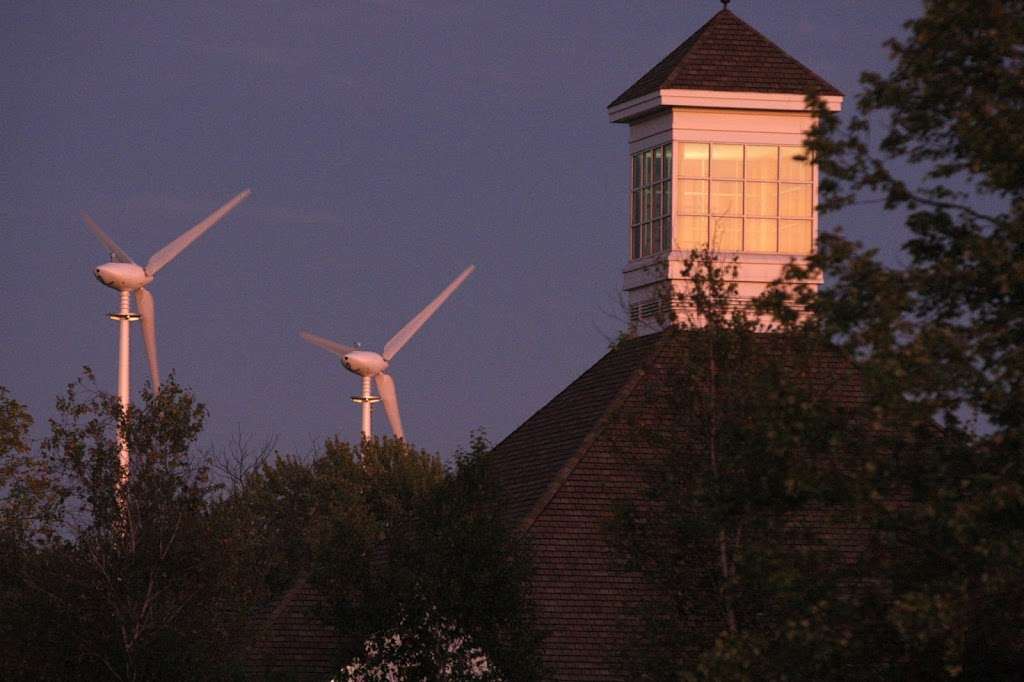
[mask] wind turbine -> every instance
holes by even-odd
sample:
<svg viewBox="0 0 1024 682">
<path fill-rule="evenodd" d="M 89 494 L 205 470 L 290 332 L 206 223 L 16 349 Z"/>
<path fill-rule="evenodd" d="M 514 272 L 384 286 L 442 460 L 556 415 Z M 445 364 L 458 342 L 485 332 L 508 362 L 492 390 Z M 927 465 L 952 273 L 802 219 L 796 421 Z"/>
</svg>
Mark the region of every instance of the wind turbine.
<svg viewBox="0 0 1024 682">
<path fill-rule="evenodd" d="M 127 410 L 130 400 L 129 370 L 130 366 L 129 323 L 141 319 L 151 378 L 154 392 L 159 391 L 160 376 L 157 356 L 154 297 L 144 286 L 153 281 L 156 274 L 174 259 L 187 247 L 251 194 L 247 188 L 211 214 L 152 255 L 144 267 L 139 265 L 99 227 L 97 223 L 85 212 L 81 214 L 87 226 L 111 254 L 112 262 L 98 266 L 93 273 L 101 283 L 118 291 L 120 298 L 119 313 L 109 313 L 108 318 L 119 322 L 118 396 L 123 410 Z M 122 477 L 129 465 L 127 447 L 123 438 L 119 433 Z M 139 315 L 130 311 L 130 292 L 135 292 Z"/>
<path fill-rule="evenodd" d="M 300 331 L 300 336 L 310 343 L 339 356 L 342 364 L 347 370 L 360 376 L 362 380 L 362 390 L 360 395 L 351 397 L 352 401 L 362 405 L 362 436 L 366 439 L 372 438 L 371 419 L 371 404 L 382 401 L 392 431 L 397 438 L 404 438 L 394 380 L 386 372 L 390 363 L 398 352 L 476 268 L 471 264 L 433 300 L 390 339 L 380 353 L 364 350 L 332 341 L 305 331 Z M 375 379 L 381 396 L 373 396 L 371 392 L 371 379 Z"/>
</svg>

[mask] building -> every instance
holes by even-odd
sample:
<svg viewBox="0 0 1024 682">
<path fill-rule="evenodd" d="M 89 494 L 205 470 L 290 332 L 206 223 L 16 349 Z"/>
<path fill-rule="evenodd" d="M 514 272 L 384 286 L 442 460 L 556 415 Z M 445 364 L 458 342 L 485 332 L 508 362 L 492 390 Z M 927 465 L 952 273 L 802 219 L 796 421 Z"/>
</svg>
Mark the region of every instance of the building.
<svg viewBox="0 0 1024 682">
<path fill-rule="evenodd" d="M 737 259 L 737 297 L 750 300 L 781 274 L 783 266 L 812 252 L 817 234 L 817 172 L 811 163 L 800 159 L 804 134 L 813 122 L 804 97 L 815 92 L 833 109 L 841 107 L 842 93 L 725 8 L 608 105 L 609 120 L 629 126 L 630 210 L 622 225 L 629 251 L 623 277 L 633 335 L 619 344 L 495 447 L 495 462 L 508 521 L 530 540 L 536 557 L 532 594 L 541 628 L 546 631 L 543 657 L 555 681 L 622 680 L 619 657 L 636 632 L 635 606 L 653 593 L 638 575 L 622 569 L 608 543 L 606 526 L 616 505 L 638 495 L 644 483 L 632 463 L 645 454 L 630 434 L 636 420 L 660 420 L 658 395 L 678 363 L 678 335 L 666 328 L 665 307 L 688 289 L 682 265 L 691 250 L 709 247 L 723 259 Z M 254 671 L 298 679 L 322 679 L 340 660 L 333 655 L 342 639 L 315 622 L 317 595 L 302 581 L 279 602 L 256 639 Z M 861 399 L 856 377 L 838 357 L 825 351 L 815 358 L 808 382 L 838 400 L 854 403 Z M 857 545 L 856 532 L 831 529 L 839 544 Z"/>
<path fill-rule="evenodd" d="M 617 504 L 639 494 L 643 482 L 632 464 L 645 447 L 630 439 L 631 425 L 640 420 L 660 422 L 658 395 L 676 363 L 677 335 L 666 329 L 665 305 L 678 305 L 678 294 L 688 290 L 682 264 L 693 249 L 711 248 L 721 260 L 736 260 L 737 297 L 750 300 L 780 275 L 785 264 L 812 252 L 817 234 L 817 172 L 810 162 L 793 158 L 803 154 L 803 136 L 813 121 L 804 96 L 813 91 L 834 111 L 842 105 L 842 93 L 725 8 L 621 94 L 608 107 L 610 120 L 629 127 L 630 209 L 627 225 L 629 250 L 623 276 L 633 336 L 618 345 L 499 444 L 494 451 L 509 521 L 530 539 L 536 556 L 533 594 L 541 627 L 548 632 L 543 656 L 555 680 L 621 680 L 618 662 L 637 625 L 632 608 L 650 594 L 639 575 L 621 569 L 607 541 L 607 525 Z M 822 353 L 808 382 L 842 401 L 860 400 L 856 378 L 834 354 Z M 845 538 L 840 531 L 837 543 L 856 544 L 856 532 Z"/>
<path fill-rule="evenodd" d="M 629 125 L 630 180 L 629 261 L 623 272 L 630 319 L 644 332 L 658 327 L 649 323 L 667 292 L 686 291 L 681 265 L 691 250 L 709 247 L 724 259 L 738 259 L 738 296 L 747 300 L 760 293 L 765 284 L 777 278 L 788 260 L 810 254 L 817 235 L 817 172 L 811 163 L 793 158 L 803 154 L 803 137 L 814 121 L 804 98 L 813 91 L 834 111 L 841 107 L 843 94 L 725 8 L 608 105 L 610 121 Z"/>
</svg>

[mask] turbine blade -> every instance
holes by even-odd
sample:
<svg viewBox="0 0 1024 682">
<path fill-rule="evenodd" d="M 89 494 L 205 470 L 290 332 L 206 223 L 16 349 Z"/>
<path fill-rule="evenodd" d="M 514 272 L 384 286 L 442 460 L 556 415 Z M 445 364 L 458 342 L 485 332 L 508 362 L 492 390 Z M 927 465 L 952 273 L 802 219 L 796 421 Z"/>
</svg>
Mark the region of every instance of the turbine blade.
<svg viewBox="0 0 1024 682">
<path fill-rule="evenodd" d="M 305 331 L 300 331 L 300 336 L 308 342 L 332 353 L 343 356 L 350 352 L 357 350 L 356 348 L 344 345 L 324 338 Z"/>
<path fill-rule="evenodd" d="M 152 255 L 144 268 L 149 276 L 154 275 L 176 257 L 188 246 L 219 221 L 237 205 L 252 193 L 248 188 L 234 197 L 203 220 L 188 230 Z"/>
<path fill-rule="evenodd" d="M 88 228 L 99 240 L 114 257 L 115 262 L 134 263 L 130 256 L 110 238 L 88 214 L 82 211 L 81 216 L 85 222 Z"/>
<path fill-rule="evenodd" d="M 143 287 L 135 290 L 135 294 L 141 320 L 143 335 L 152 382 L 152 387 L 154 394 L 158 393 L 160 388 L 160 376 L 157 351 L 155 316 L 155 301 L 153 295 Z"/>
<path fill-rule="evenodd" d="M 387 342 L 382 353 L 385 360 L 390 361 L 411 338 L 461 284 L 476 268 L 471 264 L 430 303 Z"/>
<path fill-rule="evenodd" d="M 399 409 L 394 381 L 391 376 L 382 372 L 376 375 L 375 378 L 388 421 L 396 438 L 404 439 L 404 433 L 401 422 Z"/>
</svg>

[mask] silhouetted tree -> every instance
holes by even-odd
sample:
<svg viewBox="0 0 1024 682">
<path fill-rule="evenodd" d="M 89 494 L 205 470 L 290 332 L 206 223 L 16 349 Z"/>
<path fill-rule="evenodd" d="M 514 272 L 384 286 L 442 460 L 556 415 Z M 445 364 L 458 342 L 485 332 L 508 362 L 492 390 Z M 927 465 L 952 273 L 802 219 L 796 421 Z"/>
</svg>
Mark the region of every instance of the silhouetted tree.
<svg viewBox="0 0 1024 682">
<path fill-rule="evenodd" d="M 458 453 L 448 471 L 438 457 L 398 440 L 380 437 L 353 445 L 330 438 L 321 453 L 307 462 L 280 456 L 245 474 L 222 503 L 229 518 L 245 520 L 236 543 L 260 568 L 270 590 L 281 593 L 300 579 L 308 579 L 328 604 L 318 616 L 361 650 L 356 660 L 338 675 L 359 680 L 388 679 L 389 674 L 405 679 L 535 679 L 538 669 L 537 640 L 524 590 L 530 564 L 526 553 L 502 522 L 492 503 L 495 498 L 485 439 L 476 436 L 468 452 Z"/>
<path fill-rule="evenodd" d="M 9 483 L 28 502 L 4 509 L 4 527 L 13 527 L 2 571 L 4 592 L 3 655 L 0 665 L 5 679 L 224 679 L 241 672 L 235 655 L 247 607 L 248 581 L 236 582 L 229 528 L 212 513 L 215 488 L 207 479 L 207 468 L 191 451 L 202 426 L 206 409 L 171 378 L 156 396 L 144 390 L 141 404 L 123 415 L 116 397 L 94 391 L 89 373 L 58 400 L 59 417 L 50 421 L 50 433 L 31 462 L 16 468 Z M 117 431 L 122 428 L 131 454 L 130 471 L 121 485 Z M 19 517 L 16 512 L 28 508 L 47 512 Z"/>
<path fill-rule="evenodd" d="M 885 447 L 867 454 L 874 499 L 905 498 L 906 504 L 877 506 L 877 523 L 889 545 L 880 555 L 891 593 L 885 605 L 885 621 L 893 630 L 893 674 L 903 679 L 992 679 L 1016 677 L 1024 666 L 1024 393 L 1024 52 L 1024 2 L 991 0 L 972 2 L 929 0 L 921 17 L 906 23 L 907 36 L 888 42 L 895 64 L 890 75 L 863 74 L 857 114 L 846 126 L 820 107 L 821 122 L 808 141 L 821 169 L 823 209 L 832 210 L 874 194 L 900 216 L 912 236 L 903 246 L 910 263 L 895 268 L 881 263 L 876 253 L 835 234 L 825 238 L 815 264 L 833 283 L 812 305 L 827 332 L 857 357 L 876 411 L 891 426 Z M 914 165 L 915 172 L 899 173 L 897 162 Z M 943 436 L 938 443 L 930 435 L 940 428 Z"/>
<path fill-rule="evenodd" d="M 907 36 L 888 42 L 895 64 L 889 76 L 866 72 L 856 114 L 847 124 L 811 98 L 819 119 L 807 142 L 820 170 L 823 212 L 876 196 L 909 231 L 905 265 L 889 265 L 840 233 L 824 234 L 808 267 L 791 267 L 787 280 L 825 274 L 826 288 L 779 286 L 762 301 L 791 332 L 826 341 L 853 362 L 863 391 L 863 408 L 843 415 L 810 395 L 810 410 L 778 421 L 790 434 L 761 425 L 766 443 L 736 441 L 750 452 L 771 452 L 776 441 L 793 455 L 814 457 L 805 441 L 834 415 L 835 452 L 848 455 L 837 473 L 850 476 L 839 504 L 868 532 L 852 574 L 834 573 L 829 562 L 788 583 L 772 558 L 790 556 L 785 544 L 757 550 L 751 573 L 737 560 L 734 580 L 719 601 L 724 625 L 713 645 L 665 660 L 691 662 L 663 676 L 727 680 L 772 679 L 1019 679 L 1024 662 L 1024 300 L 1024 2 L 928 0 L 921 17 L 906 23 Z M 755 499 L 723 515 L 716 503 L 730 498 L 731 484 L 709 468 L 697 474 L 699 499 L 711 505 L 697 533 L 689 525 L 668 529 L 700 540 L 717 527 L 729 535 L 758 499 L 768 503 L 764 511 L 785 510 L 784 497 L 762 495 L 780 460 L 768 456 L 750 481 L 738 478 Z M 779 409 L 774 381 L 756 390 L 759 401 L 738 401 L 755 426 L 763 414 Z M 756 587 L 754 622 L 766 616 L 749 638 L 743 634 L 747 597 Z M 689 385 L 709 411 L 711 382 L 696 378 Z M 804 578 L 820 575 L 821 585 L 804 589 Z M 695 516 L 696 501 L 686 498 L 684 511 Z M 707 480 L 717 484 L 710 496 L 702 491 Z M 728 608 L 736 612 L 737 628 L 730 626 Z M 741 341 L 745 332 L 734 327 L 727 331 Z M 785 478 L 801 488 L 802 477 Z"/>
<path fill-rule="evenodd" d="M 792 316 L 770 333 L 763 330 L 769 319 L 736 302 L 735 266 L 707 251 L 690 255 L 683 273 L 692 284 L 686 294 L 675 294 L 674 309 L 683 311 L 657 363 L 660 380 L 649 384 L 648 409 L 638 416 L 619 452 L 630 453 L 645 482 L 642 496 L 622 507 L 610 535 L 629 567 L 640 572 L 655 590 L 637 608 L 642 638 L 627 643 L 623 656 L 636 676 L 646 679 L 739 680 L 835 679 L 854 654 L 857 635 L 866 627 L 848 616 L 858 609 L 847 586 L 858 574 L 849 546 L 855 481 L 848 454 L 859 449 L 852 441 L 851 425 L 857 422 L 858 405 L 834 399 L 835 391 L 856 383 L 850 364 L 811 326 Z M 861 664 L 854 679 L 873 679 L 877 666 Z"/>
</svg>

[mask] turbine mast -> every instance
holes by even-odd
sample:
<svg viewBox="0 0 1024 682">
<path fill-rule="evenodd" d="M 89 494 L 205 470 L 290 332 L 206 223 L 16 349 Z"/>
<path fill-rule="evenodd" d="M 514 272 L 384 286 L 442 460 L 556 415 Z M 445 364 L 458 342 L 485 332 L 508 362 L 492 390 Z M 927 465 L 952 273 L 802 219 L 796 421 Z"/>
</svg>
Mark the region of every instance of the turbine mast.
<svg viewBox="0 0 1024 682">
<path fill-rule="evenodd" d="M 139 316 L 130 312 L 130 291 L 126 290 L 119 291 L 120 301 L 119 313 L 108 314 L 109 318 L 119 323 L 118 374 L 118 396 L 123 416 L 126 416 L 130 400 L 130 336 L 129 328 L 130 322 L 138 320 Z M 118 432 L 120 473 L 118 485 L 119 489 L 126 482 L 130 463 L 127 442 L 122 429 L 119 425 Z"/>
<path fill-rule="evenodd" d="M 371 386 L 372 376 L 362 376 L 362 391 L 360 396 L 351 396 L 351 400 L 356 403 L 361 404 L 362 410 L 362 438 L 369 441 L 372 437 L 371 419 L 372 413 L 372 404 L 380 401 L 380 397 L 372 395 Z"/>
</svg>

